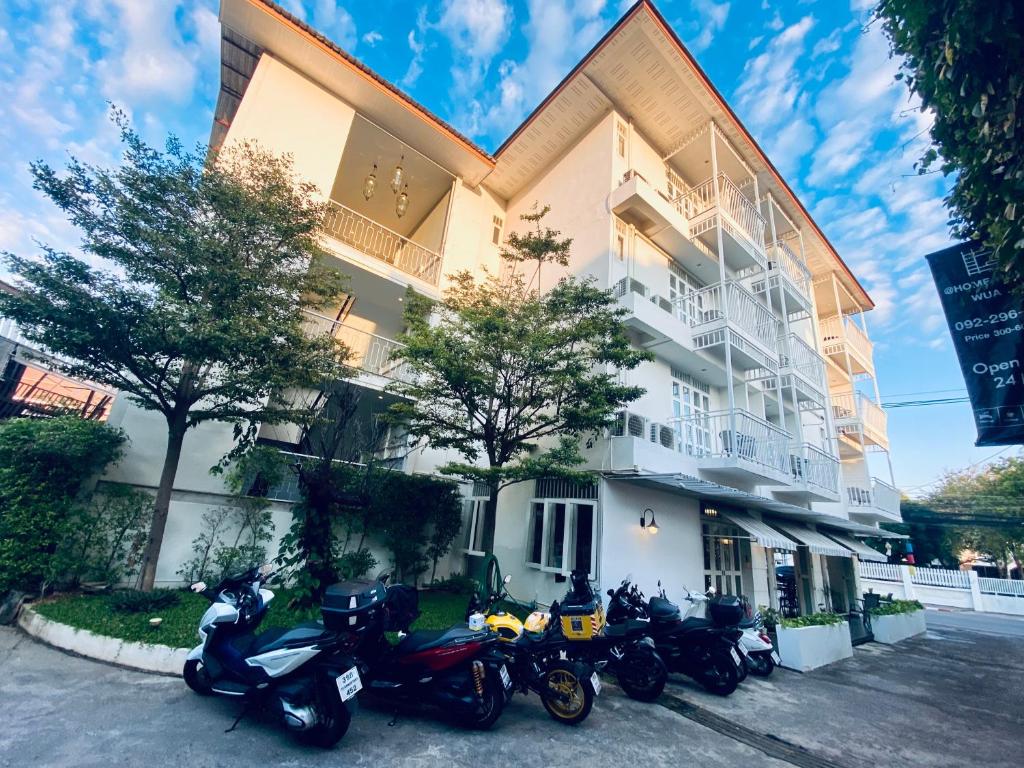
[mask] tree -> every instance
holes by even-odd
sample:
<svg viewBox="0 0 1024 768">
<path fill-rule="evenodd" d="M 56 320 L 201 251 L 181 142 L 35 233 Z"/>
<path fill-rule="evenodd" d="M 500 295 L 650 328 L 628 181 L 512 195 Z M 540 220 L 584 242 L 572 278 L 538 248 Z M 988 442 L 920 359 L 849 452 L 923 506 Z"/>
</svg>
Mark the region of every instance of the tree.
<svg viewBox="0 0 1024 768">
<path fill-rule="evenodd" d="M 925 172 L 938 161 L 943 174 L 956 174 L 947 202 L 954 232 L 959 237 L 980 240 L 992 249 L 1009 284 L 1024 277 L 1020 256 L 1024 250 L 1024 34 L 1024 9 L 1017 0 L 881 0 L 875 12 L 890 40 L 892 53 L 903 58 L 898 78 L 904 78 L 911 92 L 920 96 L 922 108 L 935 113 L 930 133 L 934 146 L 920 159 L 919 172 Z"/>
<path fill-rule="evenodd" d="M 167 445 L 140 575 L 140 587 L 152 588 L 184 437 L 189 429 L 211 420 L 232 423 L 237 437 L 252 437 L 258 423 L 288 420 L 294 415 L 270 397 L 274 393 L 331 377 L 338 350 L 329 336 L 306 336 L 301 310 L 322 307 L 343 290 L 342 278 L 321 261 L 317 235 L 324 209 L 312 185 L 295 182 L 290 159 L 273 156 L 252 145 L 242 145 L 207 162 L 202 147 L 188 151 L 172 136 L 163 151 L 148 147 L 120 114 L 114 114 L 125 148 L 123 166 L 109 171 L 72 158 L 63 177 L 42 161 L 31 164 L 35 187 L 51 199 L 83 233 L 82 250 L 89 261 L 44 246 L 40 258 L 4 254 L 8 267 L 20 280 L 18 295 L 0 294 L 0 313 L 17 320 L 26 337 L 60 358 L 56 365 L 68 375 L 113 386 L 137 406 L 160 413 L 167 422 Z"/>
<path fill-rule="evenodd" d="M 466 480 L 484 482 L 490 490 L 485 529 L 485 548 L 492 549 L 498 492 L 507 485 L 541 477 L 560 476 L 580 479 L 576 468 L 582 461 L 578 446 L 580 435 L 602 429 L 615 411 L 641 396 L 643 389 L 619 383 L 616 370 L 629 370 L 651 356 L 632 347 L 622 322 L 624 314 L 608 291 L 598 290 L 591 281 L 564 277 L 546 294 L 530 286 L 524 276 L 512 268 L 478 283 L 468 271 L 454 275 L 441 303 L 433 304 L 411 294 L 406 303 L 404 345 L 399 354 L 413 372 L 409 381 L 392 387 L 407 399 L 391 407 L 393 415 L 417 438 L 425 439 L 434 447 L 455 449 L 464 460 L 440 467 L 440 472 Z M 569 239 L 560 240 L 556 231 L 539 228 L 546 210 L 522 217 L 537 228 L 510 241 L 503 255 L 506 262 L 526 261 L 568 263 Z"/>
</svg>

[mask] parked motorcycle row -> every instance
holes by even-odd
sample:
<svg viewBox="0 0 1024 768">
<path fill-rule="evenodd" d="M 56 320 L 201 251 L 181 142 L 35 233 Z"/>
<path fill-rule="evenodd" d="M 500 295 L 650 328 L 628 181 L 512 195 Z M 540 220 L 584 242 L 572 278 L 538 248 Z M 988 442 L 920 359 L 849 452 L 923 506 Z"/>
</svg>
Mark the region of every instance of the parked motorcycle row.
<svg viewBox="0 0 1024 768">
<path fill-rule="evenodd" d="M 328 587 L 321 608 L 322 620 L 257 632 L 274 594 L 263 586 L 275 575 L 255 568 L 210 587 L 201 582 L 191 588 L 211 601 L 198 626 L 201 643 L 188 654 L 182 677 L 196 694 L 235 697 L 244 705 L 238 719 L 254 709 L 268 710 L 303 740 L 321 747 L 333 747 L 347 732 L 358 692 L 387 701 L 434 705 L 462 727 L 486 729 L 493 725 L 516 692 L 536 694 L 553 720 L 572 725 L 586 720 L 601 689 L 600 672 L 614 676 L 626 695 L 645 702 L 660 697 L 670 672 L 687 675 L 715 694 L 730 695 L 746 674 L 769 675 L 778 660 L 757 616 L 744 620 L 744 609 L 738 598 L 686 593 L 686 615 L 661 592 L 649 599 L 628 579 L 609 591 L 608 613 L 582 570 L 571 573 L 569 592 L 546 611 L 535 611 L 523 621 L 499 608 L 510 578 L 484 599 L 472 594 L 466 609 L 466 623 L 443 630 L 408 630 L 419 614 L 417 589 L 390 581 L 384 573 L 373 581 L 347 581 Z M 387 633 L 399 633 L 397 644 L 388 639 Z"/>
</svg>

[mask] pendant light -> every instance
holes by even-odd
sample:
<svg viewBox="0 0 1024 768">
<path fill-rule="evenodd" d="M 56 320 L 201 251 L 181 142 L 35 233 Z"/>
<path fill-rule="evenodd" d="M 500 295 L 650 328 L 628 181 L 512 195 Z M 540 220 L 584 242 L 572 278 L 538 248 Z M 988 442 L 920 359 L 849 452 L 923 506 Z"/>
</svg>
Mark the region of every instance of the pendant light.
<svg viewBox="0 0 1024 768">
<path fill-rule="evenodd" d="M 404 160 L 404 154 L 400 157 L 400 162 L 394 168 L 391 180 L 391 189 L 397 195 L 402 188 L 405 177 L 404 170 L 402 163 Z"/>
<path fill-rule="evenodd" d="M 364 181 L 362 191 L 364 197 L 367 201 L 372 198 L 375 192 L 377 180 L 376 175 L 377 165 L 375 161 L 372 171 L 364 178 Z"/>
<path fill-rule="evenodd" d="M 409 197 L 407 191 L 408 186 L 407 183 L 405 187 L 396 198 L 395 210 L 396 214 L 401 219 L 407 211 L 409 203 Z"/>
</svg>

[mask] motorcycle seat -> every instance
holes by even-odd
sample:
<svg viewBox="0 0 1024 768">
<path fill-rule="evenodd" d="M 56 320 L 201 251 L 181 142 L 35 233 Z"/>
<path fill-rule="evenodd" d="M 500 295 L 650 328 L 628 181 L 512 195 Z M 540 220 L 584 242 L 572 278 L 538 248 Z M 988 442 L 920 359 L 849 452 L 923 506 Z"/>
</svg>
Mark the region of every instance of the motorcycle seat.
<svg viewBox="0 0 1024 768">
<path fill-rule="evenodd" d="M 607 624 L 604 630 L 604 634 L 609 637 L 621 637 L 631 635 L 637 635 L 646 634 L 649 629 L 649 622 L 638 619 L 628 619 L 626 621 L 614 624 Z"/>
<path fill-rule="evenodd" d="M 467 627 L 455 627 L 439 630 L 419 630 L 412 632 L 402 639 L 396 648 L 396 652 L 400 654 L 409 654 L 424 651 L 443 646 L 451 642 L 461 640 L 466 641 L 487 639 L 491 635 L 490 630 L 472 630 Z"/>
<path fill-rule="evenodd" d="M 296 645 L 305 645 L 329 638 L 334 635 L 318 622 L 310 621 L 288 628 L 274 627 L 266 630 L 255 636 L 245 653 L 249 657 Z"/>
<path fill-rule="evenodd" d="M 756 627 L 757 623 L 753 617 L 740 621 L 736 626 L 741 629 L 747 629 Z"/>
<path fill-rule="evenodd" d="M 695 617 L 690 617 L 683 620 L 681 624 L 681 629 L 684 633 L 699 630 L 709 629 L 715 626 L 711 620 Z"/>
</svg>

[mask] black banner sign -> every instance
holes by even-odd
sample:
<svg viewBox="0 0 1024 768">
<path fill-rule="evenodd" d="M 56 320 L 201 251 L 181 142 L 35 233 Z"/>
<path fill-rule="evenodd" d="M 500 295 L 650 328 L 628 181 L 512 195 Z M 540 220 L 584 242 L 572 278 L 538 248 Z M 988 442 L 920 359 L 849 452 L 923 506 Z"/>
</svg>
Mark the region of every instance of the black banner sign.
<svg viewBox="0 0 1024 768">
<path fill-rule="evenodd" d="M 926 256 L 935 280 L 971 401 L 978 434 L 976 445 L 985 446 L 1024 444 L 1024 371 L 1021 367 L 1024 356 L 1024 302 L 1012 295 L 1009 288 L 992 280 L 994 265 L 987 252 L 975 243 L 964 243 Z"/>
</svg>

